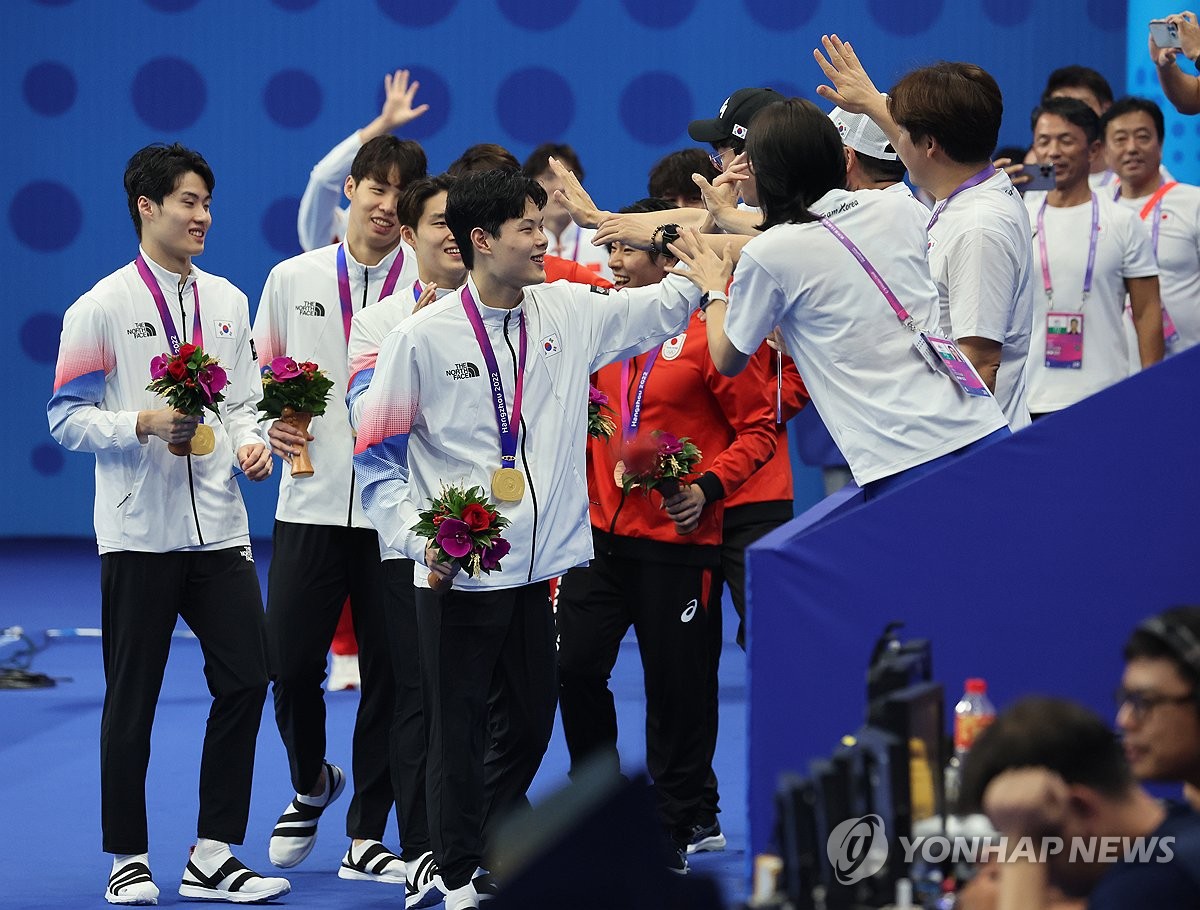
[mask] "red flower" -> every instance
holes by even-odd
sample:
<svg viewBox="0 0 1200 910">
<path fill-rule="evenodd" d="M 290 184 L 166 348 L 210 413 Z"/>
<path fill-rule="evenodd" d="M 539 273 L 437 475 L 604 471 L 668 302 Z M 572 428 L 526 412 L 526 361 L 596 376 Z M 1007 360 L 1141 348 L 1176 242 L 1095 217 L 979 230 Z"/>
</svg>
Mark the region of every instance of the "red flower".
<svg viewBox="0 0 1200 910">
<path fill-rule="evenodd" d="M 185 361 L 189 359 L 194 354 L 197 349 L 196 345 L 190 343 L 186 343 L 181 345 L 178 356 Z"/>
<path fill-rule="evenodd" d="M 168 364 L 167 370 L 171 377 L 176 380 L 182 380 L 188 373 L 188 368 L 183 359 L 177 357 Z"/>
<path fill-rule="evenodd" d="M 462 515 L 462 520 L 468 525 L 472 532 L 476 532 L 485 530 L 491 525 L 491 517 L 485 507 L 477 503 L 470 503 L 464 507 Z"/>
<path fill-rule="evenodd" d="M 432 523 L 435 527 L 439 525 L 444 521 L 447 516 L 443 514 L 436 514 L 431 519 Z"/>
<path fill-rule="evenodd" d="M 299 365 L 301 370 L 305 373 L 311 374 L 318 372 L 318 364 L 311 362 L 304 362 Z"/>
<path fill-rule="evenodd" d="M 635 439 L 625 446 L 622 455 L 627 474 L 645 475 L 650 473 L 655 469 L 659 455 L 657 442 L 646 436 Z"/>
</svg>

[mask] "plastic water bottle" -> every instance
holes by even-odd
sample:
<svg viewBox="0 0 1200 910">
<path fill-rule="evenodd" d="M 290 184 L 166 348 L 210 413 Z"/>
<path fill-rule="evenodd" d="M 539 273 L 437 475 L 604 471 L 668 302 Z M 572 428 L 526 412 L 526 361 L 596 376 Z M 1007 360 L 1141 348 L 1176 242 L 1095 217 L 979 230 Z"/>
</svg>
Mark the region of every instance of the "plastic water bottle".
<svg viewBox="0 0 1200 910">
<path fill-rule="evenodd" d="M 952 809 L 959 799 L 962 763 L 978 736 L 995 718 L 995 709 L 987 695 L 987 684 L 983 678 L 970 678 L 965 681 L 965 692 L 954 708 L 954 753 L 946 772 L 946 798 Z"/>
</svg>

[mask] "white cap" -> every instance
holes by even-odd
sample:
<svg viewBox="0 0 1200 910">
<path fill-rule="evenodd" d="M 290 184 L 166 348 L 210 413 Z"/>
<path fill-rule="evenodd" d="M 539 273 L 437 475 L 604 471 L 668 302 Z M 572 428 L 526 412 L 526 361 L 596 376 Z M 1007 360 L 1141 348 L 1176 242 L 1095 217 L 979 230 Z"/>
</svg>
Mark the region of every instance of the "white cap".
<svg viewBox="0 0 1200 910">
<path fill-rule="evenodd" d="M 845 145 L 856 151 L 874 158 L 892 161 L 898 160 L 899 156 L 881 129 L 865 114 L 846 112 L 836 106 L 828 115 L 837 128 Z"/>
</svg>

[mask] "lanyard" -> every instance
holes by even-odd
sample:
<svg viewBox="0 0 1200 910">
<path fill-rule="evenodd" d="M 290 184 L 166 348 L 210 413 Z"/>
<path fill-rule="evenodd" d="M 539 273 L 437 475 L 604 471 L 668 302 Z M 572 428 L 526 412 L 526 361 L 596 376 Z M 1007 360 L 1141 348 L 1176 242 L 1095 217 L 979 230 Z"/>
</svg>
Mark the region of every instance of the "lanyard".
<svg viewBox="0 0 1200 910">
<path fill-rule="evenodd" d="M 933 228 L 942 213 L 954 197 L 963 191 L 978 185 L 984 182 L 996 173 L 994 166 L 989 163 L 977 173 L 959 185 L 935 210 L 927 226 L 927 231 Z"/>
<path fill-rule="evenodd" d="M 856 259 L 883 295 L 893 310 L 900 322 L 911 332 L 918 332 L 915 322 L 883 278 L 856 245 L 831 221 L 825 217 L 821 217 L 820 221 L 823 227 L 830 231 Z"/>
<path fill-rule="evenodd" d="M 181 346 L 181 339 L 160 286 L 140 252 L 135 263 L 141 278 L 154 299 L 159 312 L 172 354 L 178 354 Z M 193 280 L 194 315 L 193 343 L 202 348 L 203 340 L 198 283 Z"/>
<path fill-rule="evenodd" d="M 519 316 L 519 362 L 515 382 L 515 392 L 511 420 L 507 410 L 498 363 L 489 337 L 476 304 L 468 288 L 464 286 L 461 298 L 467 317 L 472 327 L 489 373 L 489 380 L 502 449 L 502 467 L 514 467 L 521 411 L 527 348 L 527 334 L 523 311 Z"/>
<path fill-rule="evenodd" d="M 1142 208 L 1139 214 L 1140 219 L 1144 222 L 1149 214 L 1153 213 L 1153 219 L 1151 230 L 1152 244 L 1154 255 L 1157 262 L 1159 236 L 1163 197 L 1173 188 L 1178 185 L 1177 180 L 1167 183 L 1163 183 L 1149 199 Z M 1120 192 L 1118 188 L 1118 197 Z"/>
<path fill-rule="evenodd" d="M 1091 224 L 1087 262 L 1083 286 L 1082 299 L 1085 303 L 1090 293 L 1094 272 L 1094 267 L 1099 235 L 1099 204 L 1096 192 L 1091 192 Z M 1048 199 L 1044 199 L 1037 213 L 1037 229 L 1044 288 L 1048 302 L 1053 303 L 1053 289 L 1045 233 L 1044 216 Z"/>
<path fill-rule="evenodd" d="M 345 243 L 338 245 L 337 257 L 338 286 L 345 338 L 349 340 L 352 319 L 354 314 L 350 290 L 349 274 L 346 260 Z M 404 257 L 403 247 L 398 247 L 395 258 L 389 269 L 376 301 L 392 295 L 403 265 Z M 364 285 L 368 282 L 364 275 Z M 364 286 L 364 297 L 367 290 Z"/>
<path fill-rule="evenodd" d="M 621 403 L 623 434 L 623 442 L 629 442 L 636 437 L 639 424 L 646 383 L 657 359 L 660 348 L 656 347 L 648 353 L 637 387 L 633 403 L 631 408 L 628 399 L 628 392 L 631 360 L 626 360 L 622 363 L 621 378 L 621 386 L 622 390 Z"/>
</svg>

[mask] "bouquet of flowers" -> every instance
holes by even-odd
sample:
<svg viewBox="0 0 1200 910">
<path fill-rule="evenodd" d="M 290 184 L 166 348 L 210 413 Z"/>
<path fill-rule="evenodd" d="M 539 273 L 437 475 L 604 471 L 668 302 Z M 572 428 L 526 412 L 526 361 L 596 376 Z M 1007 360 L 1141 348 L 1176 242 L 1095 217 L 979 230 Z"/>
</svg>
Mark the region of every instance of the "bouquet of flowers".
<svg viewBox="0 0 1200 910">
<path fill-rule="evenodd" d="M 169 406 L 187 415 L 201 415 L 205 409 L 218 414 L 218 404 L 225 399 L 222 391 L 228 383 L 227 374 L 217 361 L 195 344 L 181 344 L 178 354 L 163 353 L 153 358 L 150 363 L 151 381 L 146 388 L 165 398 Z M 190 454 L 204 455 L 213 450 L 215 439 L 211 428 L 201 425 L 191 441 L 182 444 L 170 443 L 167 448 L 174 454 L 182 456 Z"/>
<path fill-rule="evenodd" d="M 622 460 L 624 471 L 621 482 L 626 493 L 634 488 L 655 489 L 665 498 L 669 498 L 679 492 L 680 482 L 692 474 L 703 454 L 687 437 L 679 438 L 668 432 L 657 430 L 646 436 L 639 436 L 625 445 L 622 451 Z"/>
<path fill-rule="evenodd" d="M 588 421 L 587 428 L 589 437 L 593 437 L 608 440 L 615 433 L 616 425 L 612 418 L 606 415 L 613 413 L 609 403 L 608 396 L 594 386 L 589 386 Z"/>
<path fill-rule="evenodd" d="M 290 357 L 282 356 L 274 359 L 262 372 L 263 397 L 257 404 L 257 409 L 264 414 L 263 419 L 280 419 L 306 434 L 312 418 L 324 414 L 329 393 L 334 383 L 314 362 L 298 363 Z M 291 458 L 291 471 L 293 478 L 310 476 L 315 472 L 308 456 L 306 443 L 301 443 L 300 452 Z"/>
<path fill-rule="evenodd" d="M 489 502 L 481 486 L 466 488 L 445 485 L 441 495 L 431 500 L 429 509 L 419 512 L 419 520 L 411 529 L 433 543 L 438 551 L 439 560 L 449 562 L 465 569 L 472 578 L 502 570 L 500 560 L 510 552 L 510 543 L 499 535 L 510 523 Z M 450 584 L 431 572 L 428 581 L 436 591 Z"/>
</svg>

